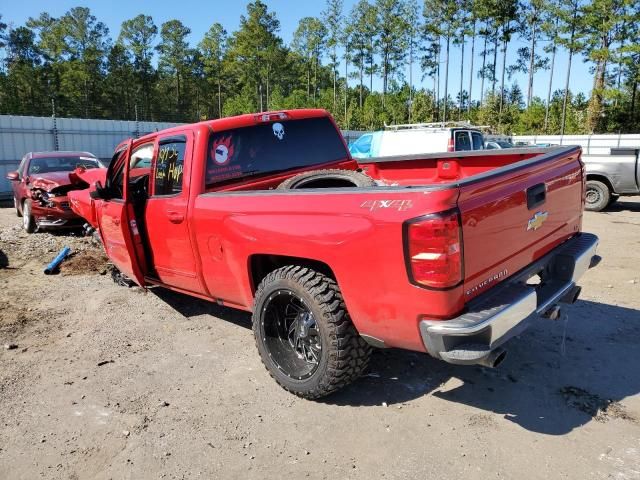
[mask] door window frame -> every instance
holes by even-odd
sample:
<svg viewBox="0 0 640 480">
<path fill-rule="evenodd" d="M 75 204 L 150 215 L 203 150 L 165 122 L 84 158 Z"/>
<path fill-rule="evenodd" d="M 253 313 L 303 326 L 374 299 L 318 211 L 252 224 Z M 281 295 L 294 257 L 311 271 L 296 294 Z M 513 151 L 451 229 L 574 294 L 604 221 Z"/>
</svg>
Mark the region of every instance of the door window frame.
<svg viewBox="0 0 640 480">
<path fill-rule="evenodd" d="M 472 151 L 475 151 L 484 150 L 484 138 L 481 132 L 474 131 L 470 130 L 469 133 L 471 141 Z M 474 135 L 479 136 L 481 140 L 480 143 L 480 148 L 476 149 L 475 146 L 474 139 Z"/>
<path fill-rule="evenodd" d="M 148 199 L 175 198 L 187 193 L 188 195 L 188 186 L 185 179 L 190 170 L 186 168 L 187 159 L 192 157 L 193 151 L 193 137 L 188 129 L 163 136 L 159 136 L 155 138 L 154 149 L 150 174 L 149 194 Z M 182 183 L 182 187 L 180 192 L 165 194 L 156 194 L 155 176 L 157 164 L 157 160 L 160 148 L 161 142 L 180 139 L 178 138 L 184 138 L 185 145 L 183 162 Z"/>
</svg>

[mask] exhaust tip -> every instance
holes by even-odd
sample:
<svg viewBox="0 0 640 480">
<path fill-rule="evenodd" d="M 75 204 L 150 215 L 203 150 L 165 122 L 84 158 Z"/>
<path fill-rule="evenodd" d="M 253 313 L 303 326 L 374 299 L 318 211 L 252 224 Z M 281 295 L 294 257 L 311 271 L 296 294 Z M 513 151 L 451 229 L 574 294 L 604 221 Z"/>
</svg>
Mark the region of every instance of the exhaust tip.
<svg viewBox="0 0 640 480">
<path fill-rule="evenodd" d="M 560 318 L 561 314 L 561 310 L 560 306 L 556 305 L 555 305 L 542 314 L 543 317 L 552 320 L 556 320 Z"/>
<path fill-rule="evenodd" d="M 571 300 L 571 304 L 575 303 L 578 299 L 581 293 L 581 288 L 580 286 L 576 286 L 576 287 L 574 290 L 574 294 Z"/>
<path fill-rule="evenodd" d="M 493 350 L 486 356 L 478 361 L 478 364 L 490 368 L 495 368 L 499 366 L 503 362 L 507 355 L 507 351 L 499 347 Z"/>
</svg>

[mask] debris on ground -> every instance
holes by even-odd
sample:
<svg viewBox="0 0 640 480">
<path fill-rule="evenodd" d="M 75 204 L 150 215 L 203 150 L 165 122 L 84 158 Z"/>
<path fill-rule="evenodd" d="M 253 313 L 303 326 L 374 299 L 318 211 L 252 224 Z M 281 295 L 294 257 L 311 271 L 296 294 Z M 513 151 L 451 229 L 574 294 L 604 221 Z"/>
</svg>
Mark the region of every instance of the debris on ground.
<svg viewBox="0 0 640 480">
<path fill-rule="evenodd" d="M 108 259 L 107 258 L 102 251 L 95 249 L 98 251 L 90 251 L 88 250 L 76 253 L 69 257 L 61 267 L 61 275 L 78 275 L 90 273 L 98 273 L 102 275 L 106 274 L 108 269 L 107 264 Z"/>
<path fill-rule="evenodd" d="M 50 275 L 58 272 L 60 264 L 70 255 L 71 251 L 70 247 L 65 246 L 52 261 L 48 264 L 44 270 L 44 275 Z"/>
<path fill-rule="evenodd" d="M 591 416 L 596 420 L 601 422 L 605 422 L 613 418 L 635 421 L 635 419 L 629 415 L 621 404 L 610 399 L 606 399 L 575 386 L 566 386 L 559 389 L 559 393 L 563 396 L 568 406 L 575 408 Z"/>
</svg>

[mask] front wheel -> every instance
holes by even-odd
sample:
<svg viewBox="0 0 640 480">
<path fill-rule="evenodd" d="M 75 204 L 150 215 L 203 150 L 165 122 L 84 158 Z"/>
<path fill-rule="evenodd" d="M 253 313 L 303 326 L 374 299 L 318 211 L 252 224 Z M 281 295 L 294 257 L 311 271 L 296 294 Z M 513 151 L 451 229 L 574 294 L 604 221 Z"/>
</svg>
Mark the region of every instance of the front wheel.
<svg viewBox="0 0 640 480">
<path fill-rule="evenodd" d="M 586 192 L 585 197 L 586 203 L 585 208 L 589 211 L 600 211 L 608 206 L 610 199 L 611 193 L 607 185 L 597 180 L 590 180 L 586 182 Z"/>
<path fill-rule="evenodd" d="M 23 210 L 22 208 L 23 218 L 23 227 L 26 232 L 30 234 L 36 230 L 36 224 L 35 219 L 32 214 L 32 202 L 30 199 L 26 199 L 23 204 Z"/>
<path fill-rule="evenodd" d="M 14 202 L 14 206 L 16 213 L 17 217 L 22 217 L 22 213 L 20 211 L 18 204 L 17 198 L 14 196 L 13 200 Z"/>
<path fill-rule="evenodd" d="M 262 280 L 256 292 L 253 315 L 253 330 L 258 350 L 262 361 L 272 377 L 285 389 L 303 398 L 316 399 L 327 395 L 349 384 L 359 377 L 368 364 L 371 348 L 359 335 L 351 321 L 337 283 L 326 275 L 305 267 L 290 265 L 273 271 Z"/>
</svg>

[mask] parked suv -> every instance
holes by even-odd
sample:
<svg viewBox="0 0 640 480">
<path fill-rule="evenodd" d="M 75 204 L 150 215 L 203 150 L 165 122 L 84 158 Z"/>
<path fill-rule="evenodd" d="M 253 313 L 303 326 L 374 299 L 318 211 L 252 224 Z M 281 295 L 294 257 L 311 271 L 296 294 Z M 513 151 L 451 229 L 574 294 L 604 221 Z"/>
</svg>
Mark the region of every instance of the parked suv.
<svg viewBox="0 0 640 480">
<path fill-rule="evenodd" d="M 466 123 L 454 122 L 456 123 L 430 123 L 387 126 L 385 130 L 364 134 L 349 146 L 350 154 L 355 158 L 364 158 L 419 154 L 461 151 L 483 150 L 485 142 L 481 131 Z"/>
</svg>

